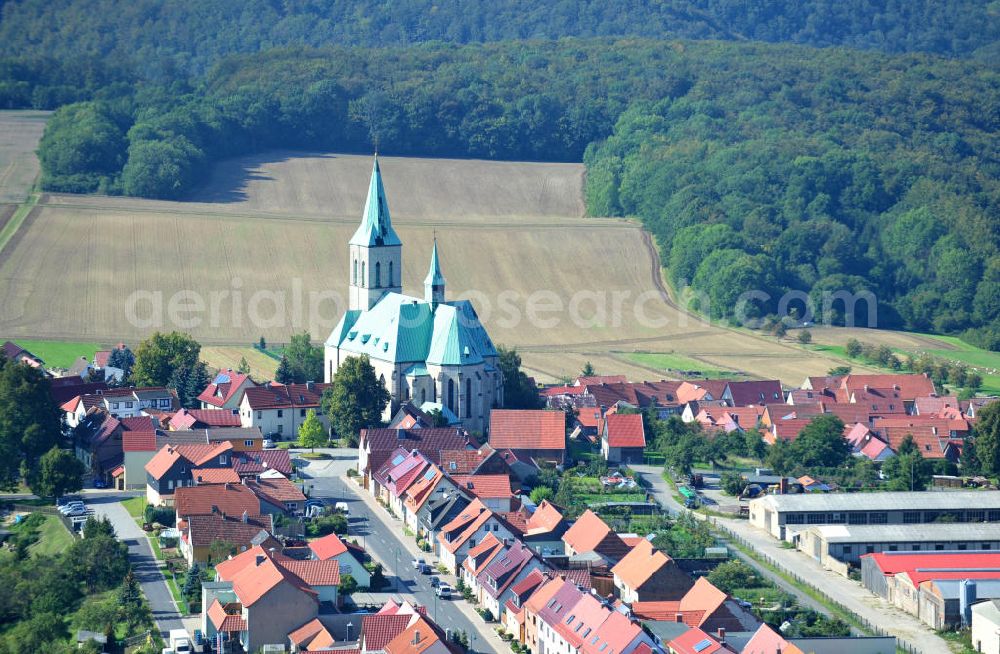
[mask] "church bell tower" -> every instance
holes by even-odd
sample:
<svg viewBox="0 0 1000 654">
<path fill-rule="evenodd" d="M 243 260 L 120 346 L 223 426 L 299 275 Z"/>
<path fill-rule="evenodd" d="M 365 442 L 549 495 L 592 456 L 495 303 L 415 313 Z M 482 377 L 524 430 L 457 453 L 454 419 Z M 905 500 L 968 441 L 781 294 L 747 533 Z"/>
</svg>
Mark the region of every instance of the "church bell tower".
<svg viewBox="0 0 1000 654">
<path fill-rule="evenodd" d="M 401 242 L 392 226 L 376 154 L 361 223 L 349 242 L 350 287 L 349 310 L 369 310 L 385 295 L 390 292 L 401 293 Z"/>
</svg>

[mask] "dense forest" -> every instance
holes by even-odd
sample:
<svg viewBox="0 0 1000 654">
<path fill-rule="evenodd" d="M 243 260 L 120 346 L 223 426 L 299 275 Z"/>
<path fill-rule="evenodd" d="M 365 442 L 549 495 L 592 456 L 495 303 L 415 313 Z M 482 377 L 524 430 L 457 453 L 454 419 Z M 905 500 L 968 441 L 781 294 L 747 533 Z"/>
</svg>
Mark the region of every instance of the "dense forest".
<svg viewBox="0 0 1000 654">
<path fill-rule="evenodd" d="M 654 38 L 753 40 L 903 52 L 923 51 L 955 56 L 970 56 L 986 61 L 1000 59 L 1000 5 L 982 0 L 627 0 L 533 0 L 240 0 L 5 0 L 0 17 L 0 55 L 47 56 L 63 59 L 90 56 L 131 63 L 146 76 L 174 78 L 179 72 L 201 74 L 224 56 L 290 46 L 400 46 L 436 40 L 457 43 L 574 37 L 632 36 Z"/>
<path fill-rule="evenodd" d="M 637 216 L 654 235 L 674 283 L 702 292 L 702 311 L 731 319 L 740 292 L 759 288 L 773 299 L 752 306 L 751 314 L 772 314 L 787 290 L 873 292 L 878 299 L 878 326 L 962 334 L 976 344 L 1000 348 L 1000 68 L 1000 4 L 967 0 L 895 2 L 684 0 L 660 2 L 400 3 L 256 0 L 240 3 L 218 1 L 18 0 L 1 6 L 0 107 L 56 108 L 40 147 L 44 189 L 68 192 L 97 192 L 163 198 L 183 198 L 220 158 L 278 147 L 401 154 L 586 162 L 589 213 Z M 819 317 L 840 321 L 843 311 L 838 304 Z M 665 40 L 670 35 L 718 41 Z"/>
</svg>

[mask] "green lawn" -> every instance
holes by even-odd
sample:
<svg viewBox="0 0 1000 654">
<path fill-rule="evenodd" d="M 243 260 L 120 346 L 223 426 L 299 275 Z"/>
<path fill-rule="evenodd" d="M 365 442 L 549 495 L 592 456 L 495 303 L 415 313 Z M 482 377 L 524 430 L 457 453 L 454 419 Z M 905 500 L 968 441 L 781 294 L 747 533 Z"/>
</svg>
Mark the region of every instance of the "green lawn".
<svg viewBox="0 0 1000 654">
<path fill-rule="evenodd" d="M 671 372 L 696 372 L 703 376 L 716 378 L 720 377 L 735 376 L 734 372 L 709 366 L 703 362 L 681 355 L 673 353 L 638 352 L 620 353 L 628 360 L 641 365 Z"/>
<path fill-rule="evenodd" d="M 950 359 L 964 363 L 977 370 L 983 379 L 983 385 L 980 392 L 991 393 L 1000 393 L 1000 352 L 994 352 L 975 347 L 955 337 L 931 335 L 926 336 L 950 345 L 953 349 L 932 349 L 927 351 L 931 354 L 946 359 Z"/>
<path fill-rule="evenodd" d="M 146 505 L 146 498 L 142 496 L 131 498 L 122 501 L 121 503 L 131 516 L 141 521 L 144 517 L 144 513 Z"/>
<path fill-rule="evenodd" d="M 29 551 L 36 555 L 53 555 L 65 551 L 74 541 L 74 537 L 57 516 L 47 515 L 44 523 L 39 530 L 39 541 L 30 547 Z"/>
<path fill-rule="evenodd" d="M 92 361 L 95 352 L 106 347 L 96 343 L 49 341 L 17 339 L 16 344 L 26 349 L 36 356 L 44 360 L 47 366 L 54 367 L 68 368 L 81 356 L 85 356 L 88 360 Z"/>
</svg>

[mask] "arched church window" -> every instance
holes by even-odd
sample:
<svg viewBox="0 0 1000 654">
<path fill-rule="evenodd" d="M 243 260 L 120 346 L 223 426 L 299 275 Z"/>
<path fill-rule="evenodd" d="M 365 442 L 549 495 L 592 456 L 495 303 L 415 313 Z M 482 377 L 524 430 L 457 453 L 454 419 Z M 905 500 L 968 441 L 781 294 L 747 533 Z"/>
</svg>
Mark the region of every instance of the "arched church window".
<svg viewBox="0 0 1000 654">
<path fill-rule="evenodd" d="M 380 262 L 376 262 L 375 267 L 375 279 L 374 286 L 378 289 L 381 285 L 381 269 Z"/>
<path fill-rule="evenodd" d="M 472 394 L 472 384 L 471 379 L 466 379 L 465 386 L 465 393 L 464 416 L 466 418 L 471 418 Z"/>
<path fill-rule="evenodd" d="M 353 264 L 352 280 L 352 284 L 357 285 L 358 281 L 358 263 L 357 259 L 354 259 Z"/>
<path fill-rule="evenodd" d="M 420 394 L 421 400 L 421 407 L 425 402 L 426 404 L 426 390 L 425 388 L 421 388 Z"/>
<path fill-rule="evenodd" d="M 392 287 L 394 284 L 393 280 L 394 278 L 393 262 L 391 260 L 388 264 L 388 275 L 387 286 Z"/>
<path fill-rule="evenodd" d="M 361 284 L 359 284 L 363 287 L 366 286 L 365 269 L 366 266 L 364 261 L 362 261 L 361 264 Z"/>
<path fill-rule="evenodd" d="M 455 385 L 453 380 L 449 378 L 447 389 L 447 407 L 454 413 L 454 399 Z"/>
</svg>

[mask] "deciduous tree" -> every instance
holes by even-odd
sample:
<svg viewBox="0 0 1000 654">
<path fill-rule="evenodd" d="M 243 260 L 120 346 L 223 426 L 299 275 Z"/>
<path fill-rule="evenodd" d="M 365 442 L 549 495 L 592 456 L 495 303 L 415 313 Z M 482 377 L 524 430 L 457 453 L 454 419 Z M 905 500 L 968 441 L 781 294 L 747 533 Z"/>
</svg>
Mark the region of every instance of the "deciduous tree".
<svg viewBox="0 0 1000 654">
<path fill-rule="evenodd" d="M 382 419 L 382 415 L 391 398 L 389 391 L 378 377 L 367 355 L 346 358 L 335 374 L 331 384 L 324 393 L 322 400 L 322 407 L 337 435 L 344 441 L 355 443 L 361 428 L 380 426 Z"/>
</svg>

